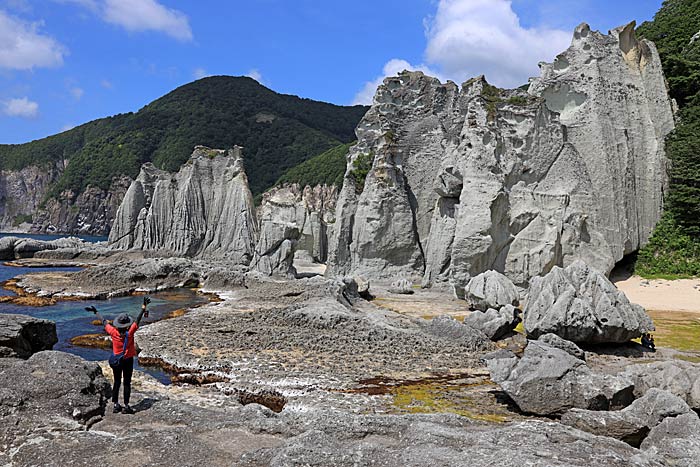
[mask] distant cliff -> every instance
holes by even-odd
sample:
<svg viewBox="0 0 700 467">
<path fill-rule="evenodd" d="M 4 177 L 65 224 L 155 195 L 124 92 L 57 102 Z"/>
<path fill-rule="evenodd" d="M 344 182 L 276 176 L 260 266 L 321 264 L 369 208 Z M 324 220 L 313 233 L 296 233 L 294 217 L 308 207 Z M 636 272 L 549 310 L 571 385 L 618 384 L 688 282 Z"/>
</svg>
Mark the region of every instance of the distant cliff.
<svg viewBox="0 0 700 467">
<path fill-rule="evenodd" d="M 135 179 L 143 163 L 150 162 L 160 169 L 175 172 L 187 161 L 194 146 L 231 147 L 238 144 L 246 148 L 250 186 L 256 196 L 272 186 L 289 169 L 334 147 L 354 140 L 354 127 L 368 108 L 363 106 L 345 107 L 277 93 L 246 77 L 215 76 L 202 79 L 180 87 L 133 113 L 95 120 L 57 135 L 19 145 L 0 145 L 0 184 L 11 187 L 0 193 L 5 198 L 0 207 L 0 230 L 11 230 L 97 234 L 106 234 L 129 181 Z"/>
<path fill-rule="evenodd" d="M 336 226 L 330 247 L 328 272 L 332 274 L 360 273 L 372 277 L 421 276 L 425 285 L 449 281 L 459 296 L 470 277 L 491 268 L 505 273 L 517 284 L 526 285 L 531 277 L 544 274 L 556 265 L 567 265 L 579 258 L 607 274 L 618 260 L 644 245 L 660 217 L 667 181 L 663 139 L 675 125 L 658 54 L 653 44 L 636 38 L 633 23 L 604 35 L 583 24 L 575 29 L 572 45 L 551 64 L 541 64 L 542 76 L 531 81 L 528 90 L 499 90 L 478 77 L 459 86 L 409 71 L 385 80 L 374 97 L 374 104 L 357 128 L 358 143 L 351 150 L 336 213 Z"/>
</svg>

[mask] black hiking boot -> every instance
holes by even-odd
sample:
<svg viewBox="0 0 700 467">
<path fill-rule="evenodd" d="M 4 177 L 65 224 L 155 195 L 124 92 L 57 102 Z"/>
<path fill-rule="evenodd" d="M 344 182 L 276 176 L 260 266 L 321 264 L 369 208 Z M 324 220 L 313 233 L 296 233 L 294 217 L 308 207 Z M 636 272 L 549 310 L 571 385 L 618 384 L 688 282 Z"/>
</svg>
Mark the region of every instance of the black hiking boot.
<svg viewBox="0 0 700 467">
<path fill-rule="evenodd" d="M 117 403 L 115 403 L 113 409 L 113 413 L 118 413 L 122 412 L 122 407 Z"/>
<path fill-rule="evenodd" d="M 122 410 L 122 413 L 127 414 L 134 414 L 135 412 L 129 405 L 125 405 Z"/>
</svg>

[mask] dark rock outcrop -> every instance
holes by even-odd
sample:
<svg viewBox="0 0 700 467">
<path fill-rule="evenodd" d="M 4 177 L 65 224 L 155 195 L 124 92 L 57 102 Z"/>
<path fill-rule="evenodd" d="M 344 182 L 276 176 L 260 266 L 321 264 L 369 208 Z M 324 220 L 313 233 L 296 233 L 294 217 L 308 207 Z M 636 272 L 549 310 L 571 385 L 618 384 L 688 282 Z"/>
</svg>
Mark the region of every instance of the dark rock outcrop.
<svg viewBox="0 0 700 467">
<path fill-rule="evenodd" d="M 11 357 L 28 358 L 34 353 L 46 350 L 51 350 L 58 341 L 56 330 L 56 324 L 51 321 L 35 318 L 29 316 L 12 314 L 0 314 L 0 357 Z"/>
<path fill-rule="evenodd" d="M 548 333 L 553 333 L 567 340 L 575 342 L 598 343 L 622 343 L 638 337 L 643 333 L 654 330 L 653 322 L 641 306 L 630 303 L 624 294 L 619 290 L 601 273 L 588 266 L 580 260 L 563 269 L 556 267 L 544 277 L 537 277 L 532 279 L 526 306 L 523 313 L 524 328 L 529 338 L 535 338 Z"/>
</svg>

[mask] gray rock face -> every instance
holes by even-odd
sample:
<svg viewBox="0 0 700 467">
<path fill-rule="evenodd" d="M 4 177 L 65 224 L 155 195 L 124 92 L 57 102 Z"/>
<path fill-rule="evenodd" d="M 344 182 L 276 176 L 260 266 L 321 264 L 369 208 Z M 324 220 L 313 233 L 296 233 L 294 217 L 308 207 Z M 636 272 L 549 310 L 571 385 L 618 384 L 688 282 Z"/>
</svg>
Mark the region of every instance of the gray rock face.
<svg viewBox="0 0 700 467">
<path fill-rule="evenodd" d="M 463 342 L 469 348 L 476 350 L 481 350 L 489 347 L 487 336 L 479 329 L 459 322 L 450 316 L 443 315 L 433 318 L 430 322 L 428 328 L 428 332 L 436 337 Z"/>
<path fill-rule="evenodd" d="M 356 419 L 334 418 L 307 425 L 306 429 L 278 446 L 262 449 L 245 457 L 243 466 L 269 465 L 276 467 L 293 465 L 354 466 L 377 465 L 390 467 L 449 466 L 558 467 L 628 467 L 661 466 L 657 461 L 650 460 L 637 450 L 617 440 L 595 436 L 551 422 L 532 421 L 509 424 L 502 426 L 476 426 L 445 417 L 386 417 L 382 419 L 369 416 Z"/>
<path fill-rule="evenodd" d="M 492 340 L 497 340 L 513 330 L 517 326 L 520 321 L 518 311 L 511 305 L 507 305 L 497 310 L 490 308 L 485 312 L 476 311 L 465 317 L 464 323 L 483 332 L 488 337 Z"/>
<path fill-rule="evenodd" d="M 327 256 L 328 230 L 334 221 L 335 205 L 337 197 L 337 190 L 335 186 L 326 186 L 306 187 L 302 190 L 299 185 L 294 184 L 273 188 L 264 194 L 262 204 L 258 211 L 258 217 L 260 225 L 260 235 L 255 250 L 255 254 L 252 265 L 253 269 L 266 275 L 280 274 L 294 277 L 293 261 L 295 253 L 309 260 L 320 263 L 325 261 Z"/>
<path fill-rule="evenodd" d="M 585 361 L 585 352 L 574 343 L 570 341 L 563 339 L 555 334 L 549 333 L 543 335 L 538 338 L 538 340 L 552 347 L 554 347 L 564 351 L 577 358 Z"/>
<path fill-rule="evenodd" d="M 221 258 L 243 264 L 248 264 L 252 258 L 257 229 L 255 219 L 252 194 L 249 189 L 240 148 L 236 147 L 228 151 L 216 150 L 198 146 L 189 160 L 175 175 L 158 169 L 148 163 L 143 166 L 139 175 L 129 189 L 118 211 L 109 239 L 110 246 L 117 249 L 131 249 L 153 250 L 177 256 Z"/>
<path fill-rule="evenodd" d="M 0 231 L 7 232 L 60 233 L 104 236 L 108 234 L 119 206 L 131 180 L 124 176 L 115 178 L 107 191 L 90 185 L 78 196 L 70 190 L 65 191 L 56 198 L 45 199 L 49 189 L 60 177 L 65 169 L 68 161 L 59 161 L 54 164 L 43 167 L 29 166 L 18 171 L 0 170 Z"/>
<path fill-rule="evenodd" d="M 674 417 L 670 417 L 665 419 L 651 431 L 642 444 L 641 449 L 647 453 L 652 460 L 656 459 L 664 465 L 676 467 L 695 467 L 699 465 L 700 453 L 700 419 L 696 413 L 688 413 Z"/>
<path fill-rule="evenodd" d="M 654 329 L 653 323 L 642 307 L 631 303 L 605 276 L 580 261 L 576 261 L 564 269 L 556 267 L 545 276 L 532 279 L 524 314 L 524 328 L 529 337 L 536 338 L 544 334 L 553 333 L 565 339 L 575 342 L 602 343 L 607 342 L 620 343 L 628 341 Z"/>
<path fill-rule="evenodd" d="M 680 397 L 687 402 L 690 407 L 696 410 L 700 410 L 700 365 L 677 360 L 651 363 L 647 364 L 631 365 L 621 374 L 633 381 L 635 385 L 635 394 L 638 398 L 653 388 L 663 389 Z"/>
<path fill-rule="evenodd" d="M 0 171 L 0 223 L 0 227 L 3 232 L 20 231 L 26 231 L 30 229 L 36 212 L 47 194 L 50 184 L 59 178 L 64 168 L 63 162 L 45 167 L 30 166 L 18 171 L 12 171 L 6 170 Z"/>
<path fill-rule="evenodd" d="M 507 305 L 517 306 L 519 302 L 519 294 L 513 283 L 504 275 L 496 271 L 490 270 L 473 277 L 469 282 L 464 291 L 464 298 L 468 303 L 471 309 L 485 311 L 491 308 L 497 309 Z"/>
<path fill-rule="evenodd" d="M 27 358 L 37 352 L 52 349 L 54 344 L 58 342 L 55 323 L 51 321 L 35 318 L 29 316 L 12 314 L 0 314 L 0 356 L 12 356 L 22 358 Z"/>
<path fill-rule="evenodd" d="M 618 411 L 592 411 L 574 408 L 562 416 L 561 423 L 593 434 L 620 439 L 634 446 L 638 447 L 649 432 L 667 418 L 691 413 L 690 407 L 680 398 L 666 391 L 655 389 L 651 389 L 642 398 L 635 400 L 630 406 Z"/>
<path fill-rule="evenodd" d="M 422 275 L 425 285 L 450 280 L 459 292 L 473 276 L 490 269 L 504 273 L 518 286 L 526 286 L 531 278 L 548 272 L 556 265 L 564 266 L 583 258 L 596 269 L 606 274 L 621 257 L 645 244 L 661 212 L 663 190 L 666 183 L 664 138 L 675 126 L 658 54 L 652 43 L 635 38 L 633 24 L 603 35 L 584 24 L 575 29 L 572 45 L 551 64 L 542 64 L 542 76 L 532 81 L 527 92 L 497 90 L 478 77 L 459 86 L 451 82 L 443 84 L 418 72 L 405 72 L 385 80 L 376 93 L 373 105 L 357 128 L 358 144 L 351 149 L 336 214 L 337 218 L 329 255 L 329 274 L 364 274 L 371 278 L 387 278 L 398 275 Z M 372 167 L 363 181 L 358 168 L 366 164 Z"/>
<path fill-rule="evenodd" d="M 45 351 L 31 356 L 28 360 L 0 359 L 0 446 L 18 445 L 39 428 L 48 431 L 59 431 L 82 429 L 103 415 L 106 403 L 111 393 L 111 388 L 103 376 L 99 366 L 93 362 L 88 362 L 77 356 L 61 352 Z"/>
<path fill-rule="evenodd" d="M 87 247 L 86 243 L 76 237 L 69 237 L 48 241 L 8 236 L 0 238 L 0 260 L 10 260 L 28 258 L 34 257 L 37 253 L 62 249 L 81 249 Z"/>
<path fill-rule="evenodd" d="M 627 406 L 634 399 L 632 382 L 624 378 L 593 373 L 584 362 L 561 350 L 536 341 L 529 341 L 523 355 L 519 360 L 510 355 L 496 356 L 486 360 L 492 378 L 515 402 L 523 412 L 541 415 L 552 415 L 561 414 L 574 407 L 592 410 L 608 410 Z"/>
<path fill-rule="evenodd" d="M 45 206 L 37 210 L 33 217 L 33 221 L 30 231 L 38 233 L 65 233 L 87 235 L 105 236 L 109 234 L 119 208 L 129 187 L 134 180 L 126 176 L 115 177 L 110 186 L 107 190 L 92 186 L 88 186 L 83 192 L 76 196 L 74 192 L 70 190 L 64 192 L 59 195 L 58 199 L 52 198 L 45 202 Z"/>
</svg>

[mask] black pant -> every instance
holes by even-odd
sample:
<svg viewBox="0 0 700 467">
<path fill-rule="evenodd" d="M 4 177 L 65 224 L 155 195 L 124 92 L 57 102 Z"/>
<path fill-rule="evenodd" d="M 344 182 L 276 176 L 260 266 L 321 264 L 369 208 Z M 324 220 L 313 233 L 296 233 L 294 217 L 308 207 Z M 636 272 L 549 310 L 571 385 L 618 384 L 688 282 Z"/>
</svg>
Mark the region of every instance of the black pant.
<svg viewBox="0 0 700 467">
<path fill-rule="evenodd" d="M 118 395 L 123 373 L 124 381 L 124 404 L 127 405 L 129 404 L 131 389 L 131 382 L 133 371 L 134 357 L 122 359 L 122 364 L 118 367 L 112 367 L 114 378 L 114 382 L 112 394 L 112 402 L 116 404 L 118 401 Z"/>
</svg>

